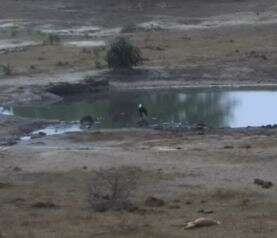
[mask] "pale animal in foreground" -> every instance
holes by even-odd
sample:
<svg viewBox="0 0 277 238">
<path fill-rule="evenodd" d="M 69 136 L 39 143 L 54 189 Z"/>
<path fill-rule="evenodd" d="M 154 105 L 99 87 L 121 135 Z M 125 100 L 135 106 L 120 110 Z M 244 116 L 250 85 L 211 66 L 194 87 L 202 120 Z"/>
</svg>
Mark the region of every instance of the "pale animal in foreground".
<svg viewBox="0 0 277 238">
<path fill-rule="evenodd" d="M 200 218 L 199 218 L 193 221 L 185 223 L 185 229 L 190 229 L 200 227 L 210 226 L 222 224 L 219 221 L 208 218 L 204 218 L 202 217 Z"/>
</svg>

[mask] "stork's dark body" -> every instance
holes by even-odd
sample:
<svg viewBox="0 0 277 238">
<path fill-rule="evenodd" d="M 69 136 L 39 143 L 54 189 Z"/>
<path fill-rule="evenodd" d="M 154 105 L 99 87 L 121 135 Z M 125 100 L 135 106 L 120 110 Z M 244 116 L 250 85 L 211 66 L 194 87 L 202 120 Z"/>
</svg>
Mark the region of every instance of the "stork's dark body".
<svg viewBox="0 0 277 238">
<path fill-rule="evenodd" d="M 147 109 L 146 108 L 142 106 L 143 107 L 139 107 L 139 109 L 138 109 L 140 117 L 143 118 L 145 115 L 147 118 L 148 114 Z"/>
</svg>

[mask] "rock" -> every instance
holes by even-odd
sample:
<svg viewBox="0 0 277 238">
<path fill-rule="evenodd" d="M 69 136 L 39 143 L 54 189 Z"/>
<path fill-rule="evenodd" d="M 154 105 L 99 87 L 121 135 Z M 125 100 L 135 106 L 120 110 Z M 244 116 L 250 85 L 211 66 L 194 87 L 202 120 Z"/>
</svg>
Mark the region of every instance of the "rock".
<svg viewBox="0 0 277 238">
<path fill-rule="evenodd" d="M 262 126 L 262 128 L 270 129 L 274 128 L 271 124 L 267 124 L 269 125 Z"/>
<path fill-rule="evenodd" d="M 235 147 L 231 145 L 226 145 L 222 148 L 227 149 L 233 149 Z"/>
<path fill-rule="evenodd" d="M 250 203 L 250 199 L 243 199 L 241 202 L 242 207 L 243 206 L 246 206 Z"/>
<path fill-rule="evenodd" d="M 272 187 L 273 185 L 273 183 L 269 181 L 265 181 L 263 185 L 262 184 L 262 188 L 268 189 Z"/>
<path fill-rule="evenodd" d="M 253 148 L 252 147 L 252 146 L 248 144 L 244 144 L 246 145 L 241 145 L 240 148 L 247 149 Z"/>
<path fill-rule="evenodd" d="M 14 172 L 18 172 L 22 171 L 22 168 L 18 167 L 14 167 L 13 170 Z"/>
<path fill-rule="evenodd" d="M 260 56 L 263 60 L 267 60 L 268 59 L 266 55 L 262 55 Z"/>
<path fill-rule="evenodd" d="M 159 46 L 158 47 L 157 45 L 156 50 L 161 51 L 165 50 L 165 49 Z"/>
<path fill-rule="evenodd" d="M 23 198 L 20 197 L 13 199 L 9 202 L 19 208 L 25 208 L 25 207 L 27 203 L 27 201 Z"/>
<path fill-rule="evenodd" d="M 151 196 L 149 197 L 145 200 L 145 205 L 151 207 L 160 207 L 165 205 L 165 202 L 161 199 L 154 197 Z"/>
<path fill-rule="evenodd" d="M 261 179 L 255 178 L 254 181 L 255 184 L 258 185 L 262 185 L 264 181 Z"/>
<path fill-rule="evenodd" d="M 31 139 L 38 139 L 43 137 L 47 135 L 47 134 L 43 132 L 39 132 L 39 133 L 31 135 Z"/>
<path fill-rule="evenodd" d="M 194 128 L 194 129 L 198 130 L 202 130 L 206 129 L 206 125 L 203 123 L 199 123 L 195 125 Z"/>
<path fill-rule="evenodd" d="M 0 182 L 0 189 L 2 189 L 11 187 L 13 186 L 9 183 L 4 183 Z"/>
<path fill-rule="evenodd" d="M 162 125 L 156 124 L 152 126 L 154 130 L 163 130 L 164 129 Z"/>
<path fill-rule="evenodd" d="M 51 202 L 38 202 L 31 205 L 32 208 L 36 208 L 43 209 L 43 208 L 45 209 L 49 209 L 58 208 L 58 206 Z"/>
<path fill-rule="evenodd" d="M 135 207 L 132 203 L 128 201 L 112 200 L 111 199 L 107 197 L 103 197 L 103 198 L 94 201 L 92 207 L 95 212 L 99 212 L 116 211 L 127 211 L 134 212 L 135 208 Z"/>
<path fill-rule="evenodd" d="M 17 198 L 12 201 L 15 203 L 22 203 L 26 201 L 24 198 Z"/>
<path fill-rule="evenodd" d="M 202 209 L 198 210 L 198 213 L 209 214 L 211 214 L 215 212 L 211 210 L 207 210 Z"/>
<path fill-rule="evenodd" d="M 43 142 L 37 141 L 39 142 L 30 143 L 33 145 L 45 145 L 47 143 Z"/>
<path fill-rule="evenodd" d="M 270 181 L 265 181 L 261 179 L 256 178 L 255 180 L 254 178 L 254 184 L 255 184 L 262 187 L 263 188 L 268 189 L 272 187 L 273 185 L 274 184 Z"/>
<path fill-rule="evenodd" d="M 94 80 L 90 78 L 82 81 L 78 83 L 70 83 L 64 82 L 52 84 L 46 88 L 46 91 L 54 94 L 60 96 L 89 93 L 103 91 L 108 89 L 109 87 L 109 81 L 107 80 Z"/>
<path fill-rule="evenodd" d="M 144 119 L 141 120 L 136 123 L 139 127 L 144 127 L 149 125 L 148 121 Z"/>
<path fill-rule="evenodd" d="M 185 223 L 185 229 L 191 229 L 201 227 L 206 227 L 216 225 L 222 224 L 219 221 L 208 218 L 204 218 L 202 217 L 200 218 L 199 218 L 193 221 Z"/>
<path fill-rule="evenodd" d="M 12 146 L 18 143 L 18 139 L 14 138 L 8 138 L 6 139 L 5 139 L 1 141 L 0 142 L 0 146 Z"/>
<path fill-rule="evenodd" d="M 251 56 L 255 56 L 257 53 L 257 52 L 252 50 L 250 53 Z"/>
<path fill-rule="evenodd" d="M 38 134 L 33 134 L 33 136 L 32 134 L 30 138 L 33 139 L 38 139 L 42 137 Z"/>
<path fill-rule="evenodd" d="M 178 205 L 171 205 L 170 204 L 169 209 L 179 209 L 182 208 Z"/>
<path fill-rule="evenodd" d="M 95 121 L 92 116 L 88 115 L 89 116 L 83 116 L 85 117 L 81 118 L 80 123 L 82 128 L 86 128 L 88 129 L 92 127 L 95 122 Z"/>
</svg>

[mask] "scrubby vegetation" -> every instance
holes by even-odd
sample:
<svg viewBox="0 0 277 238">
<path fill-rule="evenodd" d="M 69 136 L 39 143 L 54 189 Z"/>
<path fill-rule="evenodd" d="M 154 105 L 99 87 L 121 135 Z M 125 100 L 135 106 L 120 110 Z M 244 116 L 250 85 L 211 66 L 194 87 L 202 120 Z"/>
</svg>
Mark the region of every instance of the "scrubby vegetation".
<svg viewBox="0 0 277 238">
<path fill-rule="evenodd" d="M 140 173 L 140 169 L 136 167 L 129 167 L 124 166 L 117 168 L 101 169 L 95 172 L 96 173 L 92 176 L 91 183 L 89 189 L 89 202 L 94 211 L 102 212 L 110 210 L 117 210 L 115 211 L 124 210 L 129 210 L 134 207 L 130 200 L 132 194 L 137 188 Z"/>
<path fill-rule="evenodd" d="M 53 45 L 59 43 L 60 41 L 60 37 L 54 34 L 47 34 L 46 33 L 45 38 L 43 42 L 45 44 Z"/>
<path fill-rule="evenodd" d="M 11 38 L 12 36 L 12 38 L 17 36 L 17 35 L 19 32 L 19 28 L 15 26 L 12 27 L 8 30 L 10 30 L 9 34 Z"/>
<path fill-rule="evenodd" d="M 126 39 L 122 37 L 116 39 L 115 40 L 111 45 L 108 51 L 107 55 L 107 59 L 108 65 L 110 68 L 117 69 L 129 69 L 135 66 L 142 64 L 143 60 L 140 49 L 137 47 L 133 45 Z"/>
<path fill-rule="evenodd" d="M 95 58 L 95 67 L 98 69 L 102 69 L 106 67 L 107 67 L 106 57 L 107 51 L 106 53 L 106 48 L 104 47 L 98 47 L 93 50 L 93 51 Z"/>
<path fill-rule="evenodd" d="M 12 71 L 10 65 L 8 64 L 0 64 L 0 76 L 6 76 L 11 75 Z"/>
<path fill-rule="evenodd" d="M 46 45 L 51 45 L 58 44 L 60 41 L 61 40 L 59 36 L 55 34 L 51 33 L 37 32 L 36 31 L 35 37 L 42 41 L 43 44 Z"/>
<path fill-rule="evenodd" d="M 132 33 L 137 31 L 138 29 L 138 27 L 133 23 L 129 23 L 125 25 L 124 25 L 121 31 L 121 33 Z"/>
</svg>

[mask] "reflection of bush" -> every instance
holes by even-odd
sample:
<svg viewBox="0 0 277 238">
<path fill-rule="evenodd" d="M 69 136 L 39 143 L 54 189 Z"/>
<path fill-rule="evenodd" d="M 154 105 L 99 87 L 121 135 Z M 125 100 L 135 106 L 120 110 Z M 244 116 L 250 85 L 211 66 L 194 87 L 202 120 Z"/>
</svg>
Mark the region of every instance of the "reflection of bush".
<svg viewBox="0 0 277 238">
<path fill-rule="evenodd" d="M 140 50 L 136 47 L 132 45 L 129 41 L 124 38 L 120 37 L 115 40 L 111 45 L 108 51 L 107 56 L 107 61 L 110 68 L 118 69 L 131 68 L 134 66 L 140 65 L 143 61 Z"/>
<path fill-rule="evenodd" d="M 96 211 L 104 212 L 110 210 L 128 210 L 133 207 L 130 201 L 131 194 L 137 189 L 139 175 L 141 171 L 140 168 L 123 166 L 118 168 L 101 169 L 95 172 L 96 173 L 92 176 L 89 193 L 89 202 L 92 208 Z"/>
</svg>

